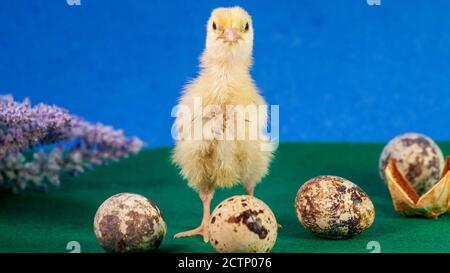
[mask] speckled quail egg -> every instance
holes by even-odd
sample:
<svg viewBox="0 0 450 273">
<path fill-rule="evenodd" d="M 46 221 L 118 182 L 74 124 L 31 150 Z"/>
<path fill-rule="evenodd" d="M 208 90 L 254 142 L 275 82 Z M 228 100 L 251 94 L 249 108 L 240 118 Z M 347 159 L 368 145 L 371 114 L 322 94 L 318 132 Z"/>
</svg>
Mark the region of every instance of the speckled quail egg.
<svg viewBox="0 0 450 273">
<path fill-rule="evenodd" d="M 318 176 L 305 183 L 299 190 L 296 197 L 295 204 L 296 212 L 299 220 L 305 228 L 320 237 L 332 239 L 344 239 L 349 238 L 361 233 L 372 225 L 375 215 L 375 209 L 370 199 L 366 193 L 355 184 L 343 178 L 335 176 Z"/>
<path fill-rule="evenodd" d="M 209 226 L 210 243 L 217 252 L 226 253 L 232 252 L 245 253 L 253 253 L 270 252 L 276 241 L 278 225 L 274 215 L 270 208 L 262 201 L 254 197 L 245 195 L 231 197 L 221 202 L 214 210 L 211 216 Z"/>
<path fill-rule="evenodd" d="M 408 133 L 396 137 L 389 142 L 384 148 L 380 157 L 379 164 L 379 169 L 381 177 L 384 179 L 384 171 L 388 163 L 390 158 L 396 159 L 397 166 L 402 173 L 409 181 L 419 195 L 421 195 L 429 190 L 439 180 L 444 164 L 444 158 L 441 150 L 433 140 L 425 135 L 414 133 Z"/>
<path fill-rule="evenodd" d="M 94 221 L 94 230 L 97 240 L 104 249 L 109 252 L 145 252 L 154 250 L 158 248 L 164 239 L 166 232 L 166 224 L 160 211 L 156 205 L 142 195 L 127 193 L 121 193 L 108 198 L 97 210 Z"/>
</svg>

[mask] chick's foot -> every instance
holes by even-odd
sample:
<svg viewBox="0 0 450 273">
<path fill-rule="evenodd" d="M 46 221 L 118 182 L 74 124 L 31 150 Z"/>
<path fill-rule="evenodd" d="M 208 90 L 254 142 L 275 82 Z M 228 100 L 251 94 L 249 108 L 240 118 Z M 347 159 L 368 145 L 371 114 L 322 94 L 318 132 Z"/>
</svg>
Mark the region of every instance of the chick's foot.
<svg viewBox="0 0 450 273">
<path fill-rule="evenodd" d="M 199 196 L 202 202 L 203 208 L 203 216 L 202 221 L 200 226 L 192 230 L 187 231 L 178 233 L 173 237 L 175 238 L 190 237 L 199 235 L 203 236 L 203 239 L 206 244 L 209 240 L 209 229 L 208 231 L 210 216 L 210 210 L 211 200 L 213 196 L 214 192 L 215 191 L 209 190 L 205 190 L 207 191 L 200 191 Z"/>
<path fill-rule="evenodd" d="M 202 223 L 202 225 L 194 229 L 188 231 L 182 232 L 175 234 L 174 238 L 190 237 L 195 236 L 203 236 L 203 239 L 206 244 L 209 240 L 209 234 L 207 225 L 203 225 Z"/>
</svg>

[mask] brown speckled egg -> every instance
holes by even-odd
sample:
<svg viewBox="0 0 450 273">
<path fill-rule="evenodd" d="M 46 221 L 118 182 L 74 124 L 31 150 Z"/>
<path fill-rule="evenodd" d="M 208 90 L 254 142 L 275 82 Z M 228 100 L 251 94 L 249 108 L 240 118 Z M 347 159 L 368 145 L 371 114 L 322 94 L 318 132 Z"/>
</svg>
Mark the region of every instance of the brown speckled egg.
<svg viewBox="0 0 450 273">
<path fill-rule="evenodd" d="M 221 202 L 214 210 L 211 216 L 209 225 L 210 243 L 217 252 L 226 253 L 232 252 L 247 253 L 255 253 L 270 252 L 276 241 L 278 225 L 274 215 L 270 208 L 262 201 L 254 197 L 245 195 L 231 197 Z"/>
<path fill-rule="evenodd" d="M 386 167 L 390 158 L 394 158 L 396 161 L 399 169 L 411 183 L 419 195 L 421 195 L 428 191 L 439 179 L 444 165 L 444 158 L 441 150 L 431 138 L 417 133 L 408 133 L 396 137 L 389 142 L 382 151 L 379 162 L 379 169 L 381 177 L 384 179 L 384 170 Z"/>
<path fill-rule="evenodd" d="M 372 225 L 375 215 L 375 210 L 373 205 L 367 194 L 355 184 L 343 178 L 335 176 L 318 176 L 305 183 L 299 190 L 296 197 L 295 206 L 298 218 L 304 227 L 312 232 L 317 236 L 332 239 L 342 239 L 349 238 L 361 233 Z"/>
<path fill-rule="evenodd" d="M 137 194 L 125 193 L 120 193 L 109 198 L 100 206 L 96 213 L 94 221 L 94 230 L 98 241 L 103 248 L 109 252 L 145 252 L 154 250 L 158 248 L 162 242 L 166 233 L 166 224 L 158 207 L 145 197 Z"/>
</svg>

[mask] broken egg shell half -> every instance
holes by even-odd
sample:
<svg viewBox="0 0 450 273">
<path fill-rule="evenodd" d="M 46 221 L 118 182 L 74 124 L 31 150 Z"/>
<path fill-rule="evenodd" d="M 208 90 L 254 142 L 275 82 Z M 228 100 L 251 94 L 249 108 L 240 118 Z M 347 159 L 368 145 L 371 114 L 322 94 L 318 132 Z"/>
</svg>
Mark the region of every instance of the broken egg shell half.
<svg viewBox="0 0 450 273">
<path fill-rule="evenodd" d="M 449 211 L 450 207 L 450 157 L 447 157 L 443 170 L 441 179 L 428 191 L 422 195 L 419 196 L 406 177 L 402 174 L 398 168 L 395 160 L 391 158 L 385 172 L 388 186 L 394 206 L 395 210 L 406 216 L 419 216 L 437 219 L 440 215 Z"/>
<path fill-rule="evenodd" d="M 210 243 L 217 252 L 224 253 L 257 253 L 270 252 L 276 242 L 278 226 L 275 216 L 269 207 L 262 201 L 254 197 L 245 195 L 231 197 L 221 202 L 214 210 L 211 216 L 209 226 Z"/>
<path fill-rule="evenodd" d="M 113 196 L 104 201 L 97 211 L 94 220 L 94 230 L 98 243 L 108 252 L 146 252 L 155 250 L 161 245 L 166 233 L 166 224 L 158 207 L 148 199 L 141 195 L 129 193 L 121 193 Z"/>
<path fill-rule="evenodd" d="M 343 178 L 335 176 L 318 176 L 306 182 L 299 190 L 296 197 L 295 204 L 296 212 L 299 220 L 303 226 L 317 236 L 330 239 L 344 239 L 352 237 L 362 232 L 370 227 L 374 221 L 375 211 L 373 204 L 368 196 L 363 190 L 353 183 Z"/>
<path fill-rule="evenodd" d="M 438 181 L 442 172 L 444 161 L 443 153 L 436 143 L 430 138 L 424 135 L 416 133 L 406 133 L 398 136 L 391 140 L 384 148 L 380 157 L 379 164 L 379 169 L 380 175 L 385 181 L 385 169 L 388 164 L 390 159 L 394 159 L 400 172 L 406 177 L 419 195 L 423 194 L 433 187 Z"/>
</svg>

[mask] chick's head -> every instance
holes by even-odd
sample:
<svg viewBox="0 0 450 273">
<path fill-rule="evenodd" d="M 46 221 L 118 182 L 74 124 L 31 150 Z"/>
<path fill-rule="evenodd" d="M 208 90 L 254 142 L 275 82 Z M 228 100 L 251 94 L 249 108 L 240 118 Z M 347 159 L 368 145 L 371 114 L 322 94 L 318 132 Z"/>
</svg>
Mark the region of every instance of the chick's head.
<svg viewBox="0 0 450 273">
<path fill-rule="evenodd" d="M 241 60 L 250 65 L 253 45 L 253 29 L 251 17 L 245 10 L 239 7 L 233 7 L 229 8 L 218 8 L 214 9 L 208 21 L 207 28 L 206 51 L 205 49 L 204 57 L 211 59 L 222 61 L 233 59 L 233 61 L 237 61 Z"/>
</svg>

